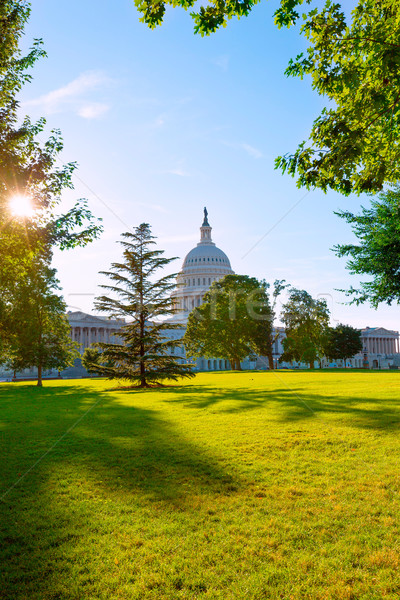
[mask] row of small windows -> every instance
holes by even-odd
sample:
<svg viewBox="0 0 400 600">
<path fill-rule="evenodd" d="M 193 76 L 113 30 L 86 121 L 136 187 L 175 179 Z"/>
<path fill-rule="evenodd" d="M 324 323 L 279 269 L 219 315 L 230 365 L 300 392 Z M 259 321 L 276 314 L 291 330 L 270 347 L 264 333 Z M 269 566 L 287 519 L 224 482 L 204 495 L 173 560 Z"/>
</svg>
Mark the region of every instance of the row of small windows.
<svg viewBox="0 0 400 600">
<path fill-rule="evenodd" d="M 207 285 L 207 278 L 198 278 L 197 280 L 197 284 L 198 286 L 203 285 L 203 286 Z M 184 282 L 186 286 L 190 286 L 192 281 L 192 286 L 195 286 L 196 284 L 196 279 L 193 278 L 192 280 L 189 279 L 185 279 Z M 211 285 L 212 282 L 218 280 L 215 278 L 210 278 L 209 276 L 208 281 L 208 285 Z M 202 280 L 202 284 L 201 282 Z"/>
<path fill-rule="evenodd" d="M 227 261 L 223 259 L 219 258 L 215 258 L 215 260 L 212 256 L 211 260 L 208 256 L 207 261 L 210 262 L 223 262 L 221 263 L 227 264 Z M 206 262 L 206 258 L 198 258 L 200 259 L 194 258 L 196 259 L 191 259 L 187 261 L 187 263 L 202 262 Z"/>
</svg>

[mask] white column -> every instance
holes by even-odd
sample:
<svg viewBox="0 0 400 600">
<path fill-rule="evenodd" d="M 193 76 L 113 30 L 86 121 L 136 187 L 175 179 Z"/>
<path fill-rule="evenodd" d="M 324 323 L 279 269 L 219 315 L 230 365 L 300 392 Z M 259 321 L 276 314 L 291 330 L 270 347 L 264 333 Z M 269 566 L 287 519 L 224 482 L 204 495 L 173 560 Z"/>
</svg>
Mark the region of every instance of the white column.
<svg viewBox="0 0 400 600">
<path fill-rule="evenodd" d="M 89 326 L 88 331 L 88 348 L 91 344 L 91 329 Z"/>
</svg>

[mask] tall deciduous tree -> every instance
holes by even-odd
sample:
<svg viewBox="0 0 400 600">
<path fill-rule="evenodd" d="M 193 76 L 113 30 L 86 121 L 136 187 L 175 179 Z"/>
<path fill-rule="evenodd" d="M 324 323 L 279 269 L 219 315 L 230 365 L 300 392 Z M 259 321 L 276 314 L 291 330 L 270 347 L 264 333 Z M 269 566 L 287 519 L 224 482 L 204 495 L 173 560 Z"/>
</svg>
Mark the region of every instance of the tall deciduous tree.
<svg viewBox="0 0 400 600">
<path fill-rule="evenodd" d="M 253 339 L 255 344 L 255 352 L 259 355 L 267 358 L 269 370 L 275 369 L 273 351 L 273 346 L 275 342 L 280 336 L 280 331 L 272 327 L 276 314 L 276 307 L 279 296 L 287 286 L 284 280 L 275 280 L 271 292 L 269 284 L 264 284 L 269 293 L 271 310 L 271 318 L 259 321 L 255 330 Z"/>
<path fill-rule="evenodd" d="M 13 305 L 8 309 L 9 330 L 7 359 L 6 363 L 15 371 L 33 367 L 37 367 L 37 385 L 42 386 L 43 370 L 55 368 L 60 371 L 73 364 L 74 360 L 79 354 L 76 344 L 71 341 L 70 334 L 70 327 L 66 314 L 66 306 L 62 298 L 56 293 L 58 289 L 58 282 L 55 276 L 55 270 L 50 268 L 44 259 L 31 266 L 30 272 L 19 284 L 17 293 L 13 297 Z"/>
<path fill-rule="evenodd" d="M 12 253 L 16 251 L 16 242 L 20 242 L 19 251 L 35 249 L 38 244 L 57 244 L 62 248 L 84 245 L 99 235 L 101 228 L 94 220 L 84 200 L 79 200 L 71 210 L 58 216 L 56 208 L 61 199 L 62 191 L 67 188 L 73 188 L 72 175 L 77 165 L 73 162 L 56 166 L 57 158 L 63 147 L 62 139 L 59 130 L 53 130 L 45 144 L 38 142 L 38 135 L 43 131 L 46 122 L 43 118 L 33 124 L 28 116 L 19 124 L 18 112 L 19 104 L 17 96 L 23 85 L 31 81 L 29 70 L 44 53 L 40 39 L 35 41 L 31 50 L 26 56 L 20 56 L 19 43 L 30 12 L 29 3 L 23 0 L 7 0 L 0 4 L 0 223 L 1 227 L 0 250 L 2 256 L 8 255 L 9 237 L 12 241 Z M 15 195 L 22 195 L 28 198 L 36 212 L 36 218 L 21 222 L 12 218 L 12 209 L 10 203 Z"/>
<path fill-rule="evenodd" d="M 132 232 L 123 233 L 123 239 L 120 243 L 124 249 L 122 262 L 113 263 L 110 270 L 103 272 L 112 282 L 108 285 L 101 286 L 113 295 L 97 297 L 95 305 L 97 309 L 116 318 L 126 318 L 131 320 L 117 333 L 122 342 L 115 340 L 114 344 L 98 343 L 101 355 L 90 367 L 93 371 L 112 379 L 125 379 L 137 383 L 139 387 L 146 387 L 167 380 L 193 376 L 190 365 L 180 363 L 180 359 L 172 353 L 173 349 L 182 343 L 179 339 L 168 339 L 168 331 L 181 327 L 165 321 L 165 317 L 173 315 L 175 311 L 170 294 L 175 286 L 175 274 L 164 275 L 157 279 L 158 272 L 170 264 L 174 259 L 163 257 L 164 252 L 155 248 L 155 239 L 148 224 L 143 223 Z"/>
<path fill-rule="evenodd" d="M 322 4 L 314 0 L 282 0 L 275 14 L 275 21 L 278 27 L 290 27 L 299 20 L 301 5 L 310 5 L 308 11 L 303 13 L 301 31 L 308 43 L 308 49 L 289 63 L 286 75 L 302 77 L 310 76 L 313 89 L 326 98 L 327 106 L 313 123 L 308 140 L 301 143 L 295 153 L 276 158 L 276 167 L 296 177 L 298 185 L 310 188 L 318 187 L 324 191 L 330 188 L 345 194 L 352 192 L 380 191 L 385 183 L 396 183 L 400 178 L 400 166 L 398 140 L 400 136 L 400 82 L 399 73 L 400 51 L 400 4 L 393 0 L 357 0 L 349 17 L 345 15 L 346 4 L 327 0 Z M 191 11 L 195 24 L 195 32 L 206 36 L 222 26 L 226 26 L 229 19 L 248 15 L 259 0 L 212 0 Z M 141 20 L 153 27 L 162 23 L 166 6 L 194 8 L 195 0 L 134 0 L 143 16 Z"/>
<path fill-rule="evenodd" d="M 314 362 L 319 359 L 324 355 L 325 342 L 329 320 L 329 312 L 325 299 L 319 300 L 315 299 L 305 291 L 292 288 L 290 292 L 288 300 L 283 306 L 281 314 L 281 319 L 285 326 L 285 332 L 286 336 L 283 342 L 284 352 L 281 356 L 280 361 L 282 362 L 295 360 L 309 363 L 310 368 L 314 368 Z"/>
<path fill-rule="evenodd" d="M 194 309 L 190 314 L 184 341 L 189 356 L 210 358 L 215 357 L 229 360 L 233 369 L 241 369 L 241 361 L 248 355 L 254 353 L 265 354 L 270 346 L 272 331 L 273 312 L 269 301 L 267 284 L 251 277 L 240 275 L 227 275 L 222 279 L 213 283 L 209 291 L 205 294 L 202 305 Z"/>
<path fill-rule="evenodd" d="M 0 266 L 0 289 L 15 288 L 15 279 L 27 273 L 27 266 L 35 252 L 51 254 L 52 246 L 57 245 L 63 249 L 85 244 L 98 236 L 102 229 L 94 220 L 84 200 L 78 201 L 73 208 L 64 214 L 57 215 L 57 207 L 64 189 L 73 188 L 72 175 L 76 167 L 75 162 L 57 167 L 56 162 L 64 144 L 58 130 L 53 130 L 44 145 L 37 140 L 45 125 L 44 118 L 33 124 L 27 116 L 20 124 L 18 116 L 19 103 L 17 97 L 23 85 L 31 81 L 30 69 L 44 53 L 40 40 L 35 40 L 32 49 L 26 56 L 22 56 L 19 49 L 19 42 L 30 12 L 29 3 L 23 0 L 6 0 L 0 4 L 0 254 L 2 258 Z M 30 202 L 36 214 L 31 218 L 17 218 L 12 213 L 12 201 L 15 195 L 23 196 Z"/>
<path fill-rule="evenodd" d="M 361 336 L 361 331 L 348 325 L 339 324 L 334 328 L 330 328 L 327 337 L 327 342 L 325 348 L 325 354 L 328 358 L 335 359 L 340 359 L 344 361 L 344 365 L 346 366 L 346 360 L 353 357 L 362 351 L 363 347 Z"/>
<path fill-rule="evenodd" d="M 351 288 L 345 292 L 351 299 L 350 303 L 359 304 L 369 302 L 375 309 L 381 303 L 400 303 L 400 185 L 381 193 L 376 199 L 372 199 L 370 208 L 363 207 L 359 215 L 346 211 L 336 213 L 351 225 L 353 231 L 357 238 L 357 243 L 344 244 L 336 245 L 334 249 L 338 257 L 345 256 L 351 258 L 347 263 L 347 267 L 350 273 L 368 277 L 369 281 L 361 281 L 359 289 Z"/>
<path fill-rule="evenodd" d="M 32 274 L 41 266 L 45 269 L 50 269 L 53 248 L 56 244 L 62 249 L 84 245 L 98 236 L 102 229 L 92 216 L 84 200 L 79 200 L 66 214 L 56 214 L 63 190 L 72 187 L 72 175 L 76 167 L 75 162 L 57 167 L 56 162 L 63 145 L 60 132 L 53 130 L 44 145 L 37 140 L 45 125 L 44 118 L 33 124 L 27 116 L 20 124 L 18 116 L 18 94 L 24 84 L 29 83 L 31 76 L 29 70 L 44 53 L 40 40 L 35 40 L 32 49 L 26 56 L 22 56 L 18 45 L 31 9 L 29 3 L 23 0 L 6 0 L 0 3 L 0 257 L 0 350 L 0 361 L 10 352 L 10 343 L 20 357 L 25 349 L 15 347 L 19 337 L 10 329 L 15 308 L 26 304 L 25 291 L 32 286 Z M 55 292 L 54 275 L 50 277 L 44 276 L 36 292 L 41 289 L 44 295 L 42 299 L 46 303 L 51 297 L 54 302 L 53 309 L 48 305 L 48 318 L 42 317 L 49 324 L 58 308 L 65 305 Z M 14 215 L 12 203 L 17 194 L 30 203 L 34 213 L 31 217 Z M 24 334 L 31 330 L 30 311 L 20 311 L 19 322 Z M 56 362 L 63 363 L 60 356 Z M 61 320 L 56 326 L 61 328 Z M 47 335 L 47 348 L 50 339 Z"/>
</svg>

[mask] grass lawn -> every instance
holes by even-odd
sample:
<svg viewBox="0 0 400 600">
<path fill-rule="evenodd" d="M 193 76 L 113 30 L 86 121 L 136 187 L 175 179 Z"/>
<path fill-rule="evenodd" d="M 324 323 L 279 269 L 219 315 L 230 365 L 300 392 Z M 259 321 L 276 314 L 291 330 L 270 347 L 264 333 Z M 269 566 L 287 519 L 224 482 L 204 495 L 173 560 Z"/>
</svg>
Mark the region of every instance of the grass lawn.
<svg viewBox="0 0 400 600">
<path fill-rule="evenodd" d="M 275 373 L 227 373 L 199 374 L 194 380 L 159 390 L 141 391 L 114 391 L 112 383 L 102 380 L 51 381 L 41 390 L 30 384 L 0 384 L 0 496 L 6 493 L 0 504 L 0 599 L 15 600 L 157 600 L 190 599 L 236 600 L 399 599 L 400 595 L 400 372 L 300 372 L 282 371 Z M 29 469 L 25 477 L 9 489 Z"/>
</svg>

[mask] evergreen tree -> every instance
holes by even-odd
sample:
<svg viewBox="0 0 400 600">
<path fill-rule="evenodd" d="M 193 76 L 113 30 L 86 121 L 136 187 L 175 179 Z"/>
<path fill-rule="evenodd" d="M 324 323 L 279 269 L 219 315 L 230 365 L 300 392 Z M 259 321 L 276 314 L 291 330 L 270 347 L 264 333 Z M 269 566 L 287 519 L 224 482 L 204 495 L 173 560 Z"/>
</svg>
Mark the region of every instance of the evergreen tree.
<svg viewBox="0 0 400 600">
<path fill-rule="evenodd" d="M 182 343 L 179 339 L 172 340 L 167 338 L 167 330 L 178 329 L 179 325 L 165 322 L 160 319 L 173 315 L 175 311 L 170 294 L 175 285 L 175 274 L 165 275 L 159 279 L 155 279 L 156 274 L 171 263 L 176 258 L 165 258 L 162 250 L 154 249 L 155 239 L 148 224 L 143 223 L 132 232 L 122 234 L 123 240 L 119 242 L 123 248 L 123 261 L 112 265 L 110 271 L 101 272 L 111 280 L 112 284 L 100 286 L 113 294 L 113 298 L 104 295 L 97 298 L 95 305 L 97 309 L 114 317 L 132 319 L 117 333 L 122 342 L 110 343 L 101 343 L 97 345 L 101 352 L 101 357 L 90 366 L 91 370 L 112 379 L 126 379 L 137 383 L 139 387 L 146 387 L 169 379 L 176 380 L 181 377 L 193 376 L 190 365 L 179 363 L 180 359 L 172 354 L 173 349 Z"/>
<path fill-rule="evenodd" d="M 98 370 L 98 366 L 100 362 L 101 353 L 98 348 L 93 345 L 84 350 L 81 360 L 82 365 L 86 370 L 90 374 L 97 374 Z"/>
<path fill-rule="evenodd" d="M 187 351 L 192 357 L 222 358 L 230 361 L 232 369 L 241 369 L 241 361 L 250 354 L 265 354 L 271 347 L 272 326 L 273 314 L 269 301 L 267 284 L 254 278 L 242 275 L 228 275 L 218 281 L 213 283 L 209 291 L 205 294 L 202 305 L 194 309 L 190 314 L 184 340 Z"/>
<path fill-rule="evenodd" d="M 296 361 L 308 362 L 311 369 L 314 368 L 314 361 L 323 357 L 324 351 L 326 334 L 329 323 L 329 312 L 325 300 L 315 300 L 305 290 L 298 290 L 293 288 L 290 292 L 288 301 L 283 305 L 283 309 L 281 313 L 281 319 L 285 326 L 286 337 L 283 341 L 284 352 L 280 358 L 280 362 L 297 360 Z"/>
</svg>

